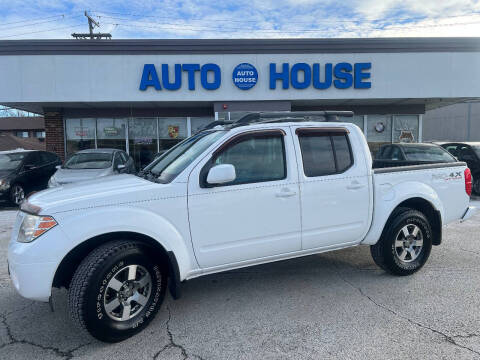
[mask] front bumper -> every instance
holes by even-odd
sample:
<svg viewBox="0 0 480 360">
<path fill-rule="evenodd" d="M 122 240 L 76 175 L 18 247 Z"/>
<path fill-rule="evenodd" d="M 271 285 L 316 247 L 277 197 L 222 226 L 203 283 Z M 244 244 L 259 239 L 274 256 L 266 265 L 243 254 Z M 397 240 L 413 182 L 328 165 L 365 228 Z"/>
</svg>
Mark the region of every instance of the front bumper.
<svg viewBox="0 0 480 360">
<path fill-rule="evenodd" d="M 2 188 L 4 189 L 0 189 L 0 199 L 4 200 L 9 198 L 10 192 L 10 188 Z"/>
<path fill-rule="evenodd" d="M 17 292 L 22 296 L 28 299 L 47 302 L 51 294 L 52 285 L 56 270 L 65 252 L 66 237 L 60 227 L 56 226 L 35 240 L 29 243 L 22 243 L 17 241 L 19 223 L 23 215 L 20 211 L 15 225 L 12 230 L 12 234 L 8 249 L 8 264 L 10 277 Z"/>
<path fill-rule="evenodd" d="M 473 216 L 477 211 L 477 208 L 473 206 L 469 206 L 466 210 L 460 221 L 462 222 L 467 220 Z"/>
<path fill-rule="evenodd" d="M 57 266 L 56 262 L 43 263 L 27 264 L 16 263 L 10 260 L 8 264 L 9 268 L 10 277 L 15 288 L 19 294 L 23 297 L 33 300 L 48 302 L 51 292 L 51 285 Z"/>
</svg>

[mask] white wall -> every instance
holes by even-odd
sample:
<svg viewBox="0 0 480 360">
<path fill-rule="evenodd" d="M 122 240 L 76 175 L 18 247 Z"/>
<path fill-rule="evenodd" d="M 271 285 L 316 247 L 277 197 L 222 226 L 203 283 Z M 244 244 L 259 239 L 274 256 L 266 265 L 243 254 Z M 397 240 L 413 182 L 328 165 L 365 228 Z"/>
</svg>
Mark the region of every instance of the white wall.
<svg viewBox="0 0 480 360">
<path fill-rule="evenodd" d="M 122 101 L 203 101 L 267 100 L 321 99 L 418 98 L 480 97 L 480 53 L 436 53 L 312 54 L 198 55 L 30 55 L 0 56 L 0 103 L 13 102 L 59 102 L 64 101 L 87 102 Z M 282 62 L 289 62 L 291 67 L 295 62 L 318 63 L 323 64 L 329 62 L 334 64 L 340 62 L 371 62 L 371 89 L 337 89 L 332 86 L 326 90 L 317 90 L 312 87 L 302 90 L 293 89 L 283 90 L 279 81 L 276 90 L 269 89 L 269 62 L 275 62 L 279 71 Z M 218 64 L 222 71 L 222 84 L 219 89 L 208 91 L 200 86 L 200 74 L 196 72 L 196 91 L 189 91 L 187 85 L 187 73 L 183 71 L 182 88 L 176 91 L 157 91 L 150 87 L 147 91 L 140 91 L 139 86 L 144 63 L 154 63 L 160 75 L 162 63 L 168 63 L 173 76 L 173 63 L 195 63 L 204 64 L 210 62 Z M 249 90 L 241 90 L 235 87 L 232 81 L 232 69 L 241 62 L 249 62 L 257 68 L 259 75 L 258 85 Z"/>
</svg>

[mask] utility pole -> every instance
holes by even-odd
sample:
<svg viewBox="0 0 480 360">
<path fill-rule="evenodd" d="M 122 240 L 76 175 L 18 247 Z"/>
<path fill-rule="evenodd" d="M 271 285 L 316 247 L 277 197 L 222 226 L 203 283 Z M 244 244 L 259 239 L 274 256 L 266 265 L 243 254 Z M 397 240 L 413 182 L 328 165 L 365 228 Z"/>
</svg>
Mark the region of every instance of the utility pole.
<svg viewBox="0 0 480 360">
<path fill-rule="evenodd" d="M 77 39 L 88 39 L 88 38 L 92 40 L 95 39 L 103 39 L 101 38 L 111 39 L 112 35 L 109 33 L 94 33 L 93 30 L 96 27 L 100 27 L 100 24 L 96 21 L 85 11 L 84 14 L 87 17 L 88 21 L 89 29 L 89 33 L 72 33 L 71 36 Z"/>
</svg>

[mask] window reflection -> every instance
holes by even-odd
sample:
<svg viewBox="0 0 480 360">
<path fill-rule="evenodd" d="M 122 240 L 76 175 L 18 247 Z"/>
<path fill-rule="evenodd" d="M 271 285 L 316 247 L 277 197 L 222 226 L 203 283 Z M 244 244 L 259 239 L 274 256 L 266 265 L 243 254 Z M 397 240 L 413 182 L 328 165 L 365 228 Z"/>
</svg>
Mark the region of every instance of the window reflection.
<svg viewBox="0 0 480 360">
<path fill-rule="evenodd" d="M 135 118 L 129 120 L 129 151 L 130 155 L 134 160 L 137 169 L 141 169 L 153 160 L 157 150 L 157 123 L 156 118 Z"/>
<path fill-rule="evenodd" d="M 78 151 L 86 149 L 95 148 L 95 129 L 96 119 L 90 118 L 86 118 L 82 119 L 66 119 L 66 152 L 68 156 Z"/>
<path fill-rule="evenodd" d="M 118 119 L 99 118 L 97 121 L 97 148 L 113 148 L 117 149 L 126 150 L 126 119 Z"/>
</svg>

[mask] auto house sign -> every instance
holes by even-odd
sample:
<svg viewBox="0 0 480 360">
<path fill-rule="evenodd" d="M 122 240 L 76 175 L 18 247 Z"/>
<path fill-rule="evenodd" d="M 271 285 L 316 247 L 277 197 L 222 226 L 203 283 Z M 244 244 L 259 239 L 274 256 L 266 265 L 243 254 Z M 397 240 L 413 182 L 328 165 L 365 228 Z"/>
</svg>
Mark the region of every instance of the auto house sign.
<svg viewBox="0 0 480 360">
<path fill-rule="evenodd" d="M 267 68 L 263 69 L 264 76 L 260 76 L 256 66 L 250 63 L 242 62 L 230 69 L 234 86 L 241 90 L 250 90 L 262 79 L 268 82 L 268 89 L 272 91 L 283 89 L 295 89 L 299 90 L 306 89 L 326 90 L 330 88 L 363 90 L 371 88 L 371 76 L 372 66 L 371 62 L 358 62 L 354 63 L 341 61 L 340 62 L 312 63 L 301 62 L 293 63 L 267 63 Z M 139 90 L 144 91 L 152 89 L 159 91 L 174 91 L 186 88 L 191 91 L 195 91 L 201 88 L 205 90 L 212 91 L 219 89 L 224 78 L 222 68 L 217 64 L 213 63 L 199 64 L 149 64 L 144 64 L 140 79 Z"/>
</svg>

